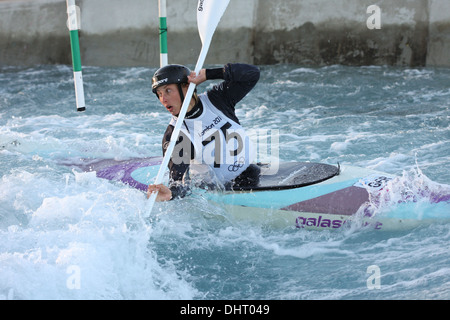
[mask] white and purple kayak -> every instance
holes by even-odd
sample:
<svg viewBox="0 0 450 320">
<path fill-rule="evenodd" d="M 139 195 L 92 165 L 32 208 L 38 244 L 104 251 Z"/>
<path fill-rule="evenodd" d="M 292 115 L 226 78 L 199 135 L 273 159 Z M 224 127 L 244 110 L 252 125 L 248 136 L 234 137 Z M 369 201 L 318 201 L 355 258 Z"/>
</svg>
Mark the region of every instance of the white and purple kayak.
<svg viewBox="0 0 450 320">
<path fill-rule="evenodd" d="M 261 165 L 261 177 L 258 186 L 226 191 L 199 191 L 203 197 L 225 208 L 230 215 L 237 220 L 274 225 L 282 227 L 291 226 L 308 229 L 340 229 L 350 225 L 354 226 L 372 228 L 376 230 L 396 230 L 415 227 L 427 223 L 433 223 L 441 221 L 450 221 L 450 190 L 446 188 L 436 188 L 432 190 L 426 186 L 412 194 L 409 187 L 405 187 L 398 177 L 368 169 L 350 166 L 336 166 L 318 163 L 300 162 L 285 162 L 279 164 L 275 174 L 266 165 Z M 154 182 L 163 157 L 151 157 L 149 158 L 122 160 L 84 160 L 76 166 L 86 172 L 95 171 L 97 177 L 119 182 L 146 192 L 149 184 Z M 424 212 L 416 213 L 425 202 Z"/>
</svg>

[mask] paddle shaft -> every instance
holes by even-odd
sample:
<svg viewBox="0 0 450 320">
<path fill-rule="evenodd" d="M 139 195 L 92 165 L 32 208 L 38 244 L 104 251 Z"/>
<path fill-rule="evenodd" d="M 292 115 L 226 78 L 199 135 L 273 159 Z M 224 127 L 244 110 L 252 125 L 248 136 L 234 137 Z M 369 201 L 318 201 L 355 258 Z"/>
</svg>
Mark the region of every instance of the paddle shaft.
<svg viewBox="0 0 450 320">
<path fill-rule="evenodd" d="M 199 32 L 202 43 L 202 47 L 195 69 L 195 73 L 198 74 L 202 68 L 208 52 L 213 35 L 220 19 L 228 6 L 229 0 L 218 0 L 206 2 L 203 0 L 199 0 L 197 11 L 197 21 L 199 29 Z M 186 114 L 196 86 L 194 83 L 190 83 L 173 131 L 169 145 L 167 149 L 154 184 L 158 185 L 162 183 L 163 179 L 178 138 Z M 149 213 L 151 213 L 158 194 L 157 190 L 151 194 L 149 200 Z"/>
<path fill-rule="evenodd" d="M 186 114 L 191 100 L 196 86 L 194 83 L 190 83 L 180 112 L 177 118 L 177 121 L 174 128 L 169 145 L 167 149 L 154 184 L 158 185 L 162 183 L 164 176 L 174 149 Z M 202 68 L 210 45 L 211 39 L 205 42 L 202 47 L 196 66 L 195 71 L 197 75 Z M 149 199 L 149 212 L 151 212 L 154 204 L 156 200 L 158 192 L 153 192 Z"/>
</svg>

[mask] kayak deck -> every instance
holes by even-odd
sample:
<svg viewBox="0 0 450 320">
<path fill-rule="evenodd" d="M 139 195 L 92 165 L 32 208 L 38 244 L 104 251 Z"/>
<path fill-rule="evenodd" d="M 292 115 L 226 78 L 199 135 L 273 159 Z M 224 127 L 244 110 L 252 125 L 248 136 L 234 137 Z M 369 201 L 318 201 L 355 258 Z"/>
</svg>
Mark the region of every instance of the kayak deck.
<svg viewBox="0 0 450 320">
<path fill-rule="evenodd" d="M 299 188 L 319 183 L 329 179 L 340 174 L 340 167 L 327 164 L 304 162 L 284 162 L 279 164 L 275 170 L 266 164 L 258 164 L 261 170 L 260 180 L 258 184 L 254 186 L 237 187 L 233 187 L 233 191 L 251 191 L 278 190 Z"/>
</svg>

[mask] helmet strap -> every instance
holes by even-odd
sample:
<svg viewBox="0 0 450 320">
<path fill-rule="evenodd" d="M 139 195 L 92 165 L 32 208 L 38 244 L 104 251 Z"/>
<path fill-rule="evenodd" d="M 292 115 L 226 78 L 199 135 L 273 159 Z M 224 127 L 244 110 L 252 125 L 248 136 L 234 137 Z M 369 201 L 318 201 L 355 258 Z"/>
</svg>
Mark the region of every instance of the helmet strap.
<svg viewBox="0 0 450 320">
<path fill-rule="evenodd" d="M 183 105 L 185 97 L 182 89 L 182 85 L 180 84 L 178 84 L 178 88 L 180 97 L 181 98 L 181 102 Z"/>
</svg>

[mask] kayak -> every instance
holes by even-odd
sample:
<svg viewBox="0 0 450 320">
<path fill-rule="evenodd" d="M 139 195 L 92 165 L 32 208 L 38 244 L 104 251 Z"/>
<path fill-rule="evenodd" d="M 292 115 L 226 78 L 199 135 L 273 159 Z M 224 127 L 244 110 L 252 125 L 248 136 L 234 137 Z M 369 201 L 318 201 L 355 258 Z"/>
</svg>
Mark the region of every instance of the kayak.
<svg viewBox="0 0 450 320">
<path fill-rule="evenodd" d="M 259 164 L 261 171 L 260 181 L 257 185 L 229 190 L 198 190 L 202 197 L 221 206 L 237 221 L 246 221 L 250 223 L 261 223 L 279 227 L 292 226 L 299 229 L 334 230 L 356 226 L 370 228 L 376 230 L 396 230 L 413 228 L 423 224 L 436 222 L 437 216 L 423 214 L 419 217 L 413 214 L 409 216 L 405 212 L 413 212 L 418 203 L 425 202 L 429 205 L 426 210 L 436 205 L 440 212 L 449 213 L 437 215 L 440 220 L 450 221 L 450 190 L 445 189 L 433 191 L 426 187 L 415 194 L 401 190 L 405 186 L 396 186 L 395 183 L 400 184 L 398 177 L 378 171 L 352 166 L 344 166 L 305 162 L 281 162 L 275 169 L 268 164 Z M 105 159 L 97 160 L 83 160 L 76 166 L 85 172 L 95 171 L 97 177 L 123 183 L 146 193 L 149 184 L 154 182 L 163 159 L 162 156 L 136 159 L 122 160 Z M 403 213 L 400 217 L 380 211 L 388 211 L 393 208 L 392 212 Z"/>
</svg>

